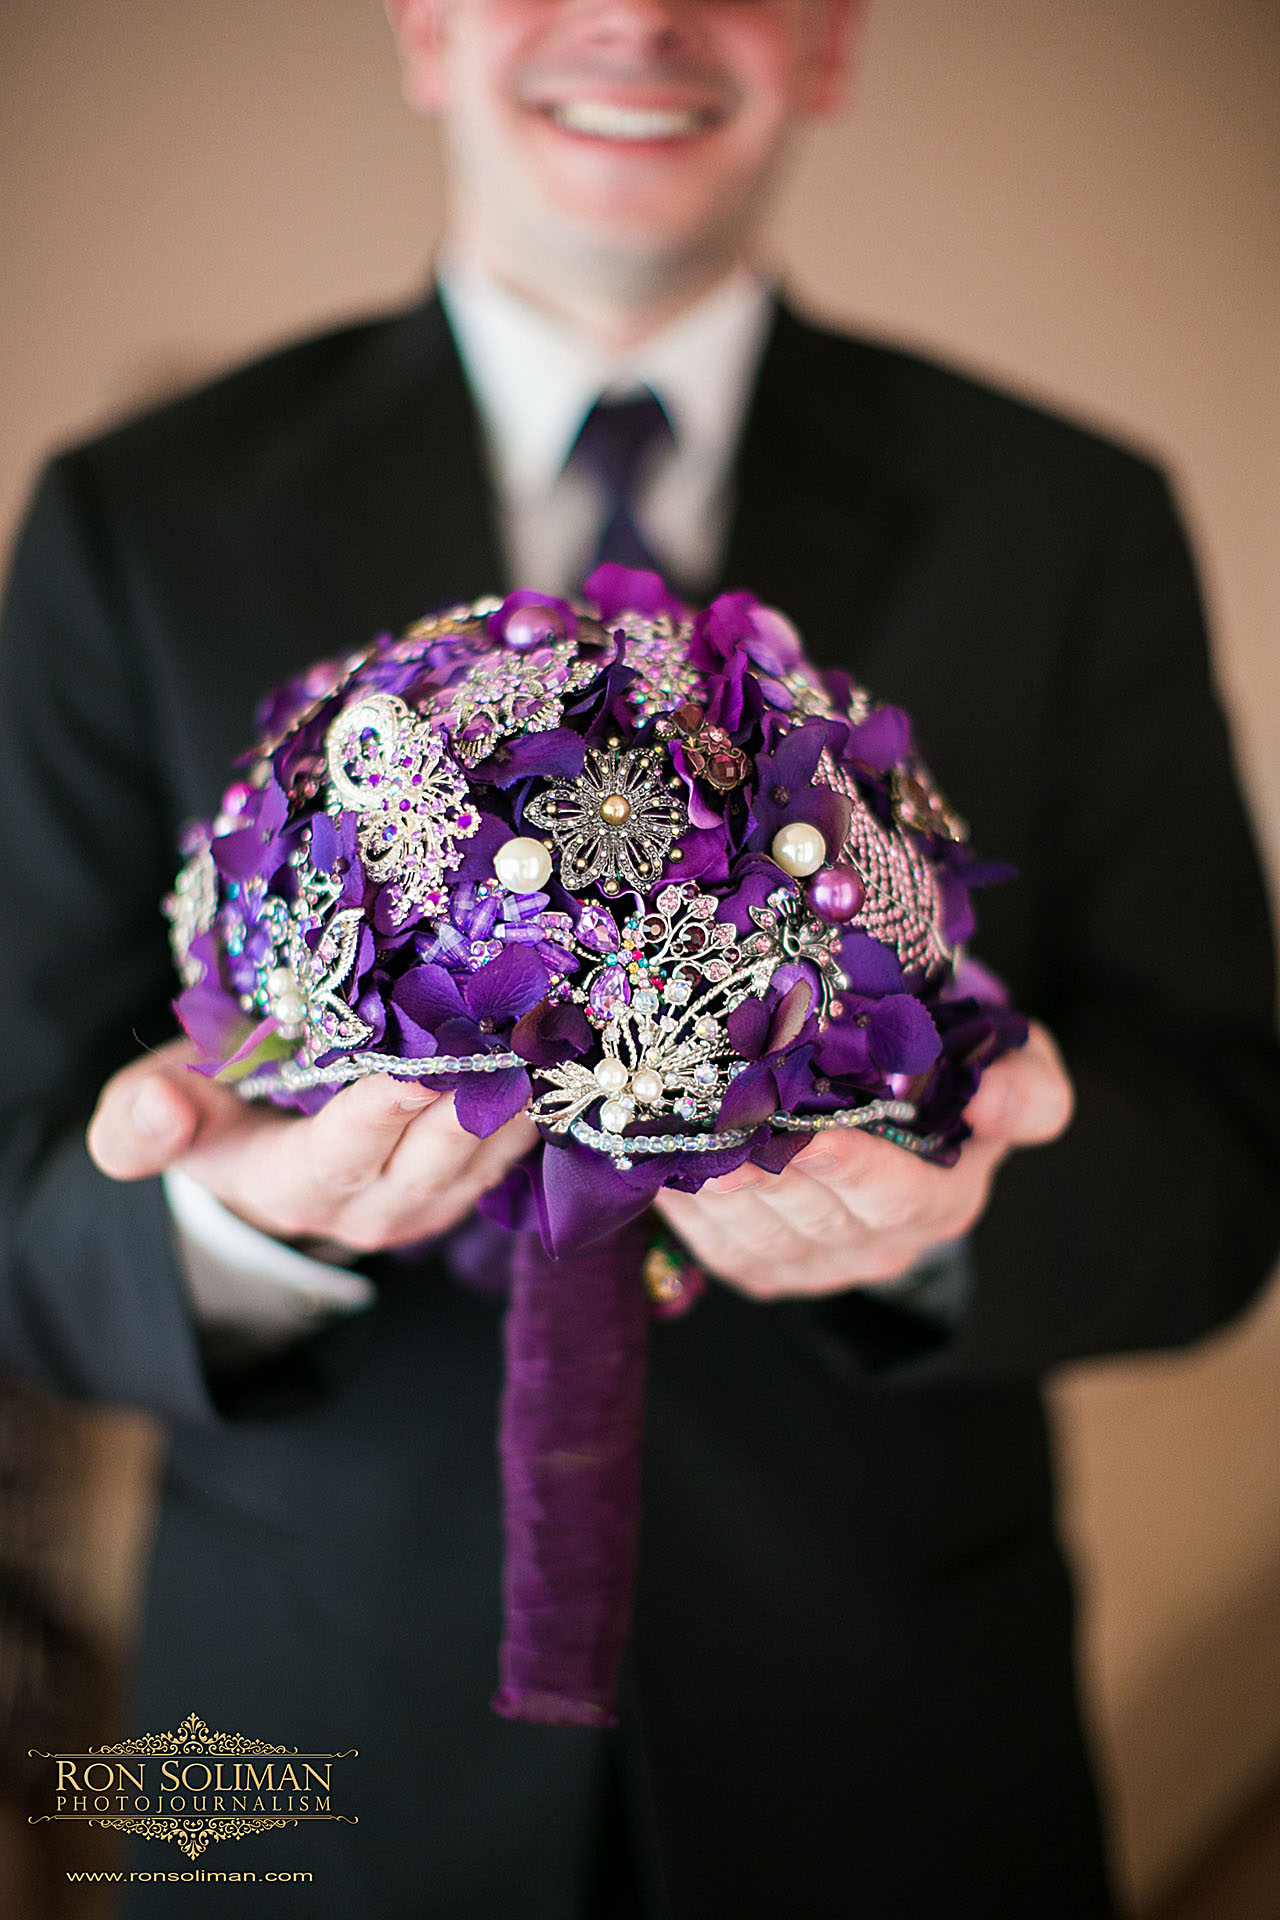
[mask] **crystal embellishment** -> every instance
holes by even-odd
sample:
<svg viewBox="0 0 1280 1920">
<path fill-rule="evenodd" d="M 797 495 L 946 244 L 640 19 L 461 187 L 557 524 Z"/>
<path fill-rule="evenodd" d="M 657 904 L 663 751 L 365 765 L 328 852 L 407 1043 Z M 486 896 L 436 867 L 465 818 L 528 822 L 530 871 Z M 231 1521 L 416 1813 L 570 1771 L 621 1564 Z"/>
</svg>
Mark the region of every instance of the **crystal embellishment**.
<svg viewBox="0 0 1280 1920">
<path fill-rule="evenodd" d="M 358 845 L 369 879 L 386 887 L 391 923 L 401 924 L 416 910 L 439 910 L 444 903 L 442 880 L 460 861 L 459 843 L 475 833 L 481 820 L 463 775 L 451 757 L 446 736 L 415 713 L 396 695 L 375 692 L 343 711 L 330 728 L 325 746 L 333 812 L 351 808 L 359 815 Z"/>
<path fill-rule="evenodd" d="M 201 841 L 177 875 L 172 892 L 163 900 L 162 907 L 170 926 L 170 945 L 176 967 L 184 987 L 194 986 L 204 977 L 205 968 L 200 961 L 191 957 L 190 949 L 195 938 L 213 928 L 217 915 L 218 893 L 216 870 L 207 836 L 202 835 Z"/>
<path fill-rule="evenodd" d="M 549 833 L 561 856 L 560 882 L 575 895 L 597 881 L 606 894 L 615 894 L 625 886 L 645 893 L 658 883 L 669 846 L 688 824 L 684 798 L 668 786 L 664 776 L 665 756 L 661 747 L 623 750 L 614 742 L 604 749 L 588 749 L 583 773 L 574 782 L 557 783 L 538 795 L 525 810 L 525 820 Z"/>
<path fill-rule="evenodd" d="M 707 1124 L 713 1121 L 739 1061 L 728 1034 L 727 1015 L 749 995 L 763 993 L 784 955 L 776 914 L 745 937 L 716 916 L 717 900 L 691 883 L 663 887 L 652 906 L 626 923 L 621 940 L 642 984 L 628 1003 L 617 999 L 601 1029 L 601 1043 L 614 1109 L 601 1123 L 606 1150 L 613 1155 L 633 1151 L 633 1141 L 623 1136 L 622 1102 L 642 1102 L 647 1120 Z M 604 1093 L 598 1071 L 574 1059 L 535 1071 L 538 1096 L 531 1115 L 554 1131 L 578 1133 L 578 1124 Z M 592 1006 L 590 978 L 574 994 Z M 681 1142 L 672 1138 L 668 1151 L 681 1150 Z"/>
<path fill-rule="evenodd" d="M 567 640 L 529 650 L 486 654 L 440 697 L 437 710 L 462 762 L 473 766 L 509 736 L 547 731 L 559 725 L 566 697 L 596 679 L 606 661 L 599 653 L 583 654 L 575 641 Z"/>
<path fill-rule="evenodd" d="M 824 753 L 818 776 L 851 801 L 851 816 L 843 852 L 867 886 L 865 903 L 847 927 L 865 931 L 894 950 L 906 975 L 925 973 L 952 963 L 955 955 L 942 933 L 943 903 L 934 870 L 924 852 L 903 827 L 885 828 L 863 799 L 852 776 Z"/>
</svg>

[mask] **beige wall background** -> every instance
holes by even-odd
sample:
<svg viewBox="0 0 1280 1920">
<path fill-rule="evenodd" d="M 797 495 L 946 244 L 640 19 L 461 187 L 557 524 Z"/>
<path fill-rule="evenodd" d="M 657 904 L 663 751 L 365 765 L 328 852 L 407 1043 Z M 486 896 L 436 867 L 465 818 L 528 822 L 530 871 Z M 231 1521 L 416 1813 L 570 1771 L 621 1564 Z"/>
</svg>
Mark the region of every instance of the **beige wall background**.
<svg viewBox="0 0 1280 1920">
<path fill-rule="evenodd" d="M 1280 869 L 1280 219 L 1280 8 L 1261 0 L 879 0 L 851 110 L 808 139 L 777 207 L 770 247 L 796 290 L 819 311 L 947 354 L 1159 450 L 1173 467 L 1202 553 L 1223 681 L 1262 830 Z M 132 402 L 325 319 L 403 297 L 422 282 L 440 216 L 440 163 L 433 134 L 399 105 L 392 52 L 376 0 L 223 0 L 211 7 L 166 0 L 5 0 L 0 16 L 0 540 L 6 536 L 42 452 Z M 1071 1521 L 1083 1558 L 1089 1663 L 1127 1876 L 1145 1895 L 1164 1885 L 1280 1753 L 1280 1315 L 1268 1311 L 1199 1357 L 1091 1369 L 1060 1388 Z"/>
</svg>

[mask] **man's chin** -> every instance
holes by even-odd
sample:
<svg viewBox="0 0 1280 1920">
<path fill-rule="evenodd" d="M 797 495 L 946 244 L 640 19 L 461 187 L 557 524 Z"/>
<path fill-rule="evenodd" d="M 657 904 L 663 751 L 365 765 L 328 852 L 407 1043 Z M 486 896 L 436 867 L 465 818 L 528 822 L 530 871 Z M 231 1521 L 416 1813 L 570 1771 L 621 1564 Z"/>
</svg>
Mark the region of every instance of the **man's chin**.
<svg viewBox="0 0 1280 1920">
<path fill-rule="evenodd" d="M 673 229 L 668 225 L 583 219 L 562 226 L 560 250 L 567 269 L 616 299 L 630 301 L 666 300 L 693 285 L 708 283 L 720 270 L 727 271 L 739 253 L 735 230 Z"/>
<path fill-rule="evenodd" d="M 549 195 L 539 224 L 542 239 L 566 254 L 605 262 L 612 260 L 633 270 L 647 270 L 659 275 L 679 269 L 683 263 L 733 252 L 748 222 L 743 212 L 702 204 L 636 195 L 627 201 L 616 195 Z"/>
</svg>

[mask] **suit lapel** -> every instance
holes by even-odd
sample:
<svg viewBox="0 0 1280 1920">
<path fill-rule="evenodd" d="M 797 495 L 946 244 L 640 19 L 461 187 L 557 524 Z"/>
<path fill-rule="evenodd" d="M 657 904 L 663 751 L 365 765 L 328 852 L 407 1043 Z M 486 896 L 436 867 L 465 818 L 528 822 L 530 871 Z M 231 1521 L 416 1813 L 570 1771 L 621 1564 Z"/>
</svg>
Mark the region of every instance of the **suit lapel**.
<svg viewBox="0 0 1280 1920">
<path fill-rule="evenodd" d="M 308 609 L 312 633 L 341 634 L 349 646 L 382 631 L 396 632 L 427 610 L 503 590 L 508 583 L 480 425 L 441 307 L 434 298 L 376 331 L 358 379 L 351 383 L 299 490 L 307 504 L 293 565 L 293 606 Z M 870 678 L 877 650 L 877 611 L 920 530 L 920 506 L 886 476 L 883 448 L 892 444 L 893 423 L 873 363 L 850 362 L 850 342 L 822 335 L 779 307 L 754 390 L 734 475 L 736 506 L 720 588 L 746 586 L 791 614 L 818 662 L 851 667 Z"/>
<path fill-rule="evenodd" d="M 397 632 L 426 611 L 503 590 L 505 571 L 480 426 L 442 311 L 434 299 L 389 325 L 376 340 L 357 392 L 339 416 L 312 474 L 310 545 L 318 576 L 341 604 L 345 630 L 357 641 L 380 631 Z"/>
<path fill-rule="evenodd" d="M 780 306 L 760 368 L 735 471 L 736 507 L 722 585 L 745 586 L 791 615 L 818 664 L 844 666 L 870 678 L 876 653 L 876 612 L 911 548 L 920 520 L 920 507 L 885 475 L 884 447 L 892 444 L 893 421 L 872 367 L 851 359 L 851 343 L 818 333 Z"/>
</svg>

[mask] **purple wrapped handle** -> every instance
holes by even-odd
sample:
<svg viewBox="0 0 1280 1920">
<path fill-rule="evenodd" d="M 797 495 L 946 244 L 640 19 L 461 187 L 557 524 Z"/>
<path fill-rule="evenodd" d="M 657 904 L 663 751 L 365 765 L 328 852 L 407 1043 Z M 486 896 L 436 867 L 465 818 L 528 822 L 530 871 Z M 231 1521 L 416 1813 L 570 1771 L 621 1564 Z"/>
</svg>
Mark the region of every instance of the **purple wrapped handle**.
<svg viewBox="0 0 1280 1920">
<path fill-rule="evenodd" d="M 641 1272 L 646 1236 L 632 1226 L 578 1255 L 557 1259 L 546 1253 L 537 1234 L 521 1234 L 514 1250 L 511 1299 L 505 1322 L 506 1374 L 500 1432 L 506 1547 L 504 1575 L 505 1632 L 495 1710 L 506 1718 L 554 1724 L 612 1726 L 616 1684 L 628 1637 L 634 1588 L 640 1501 L 648 1308 Z"/>
</svg>

